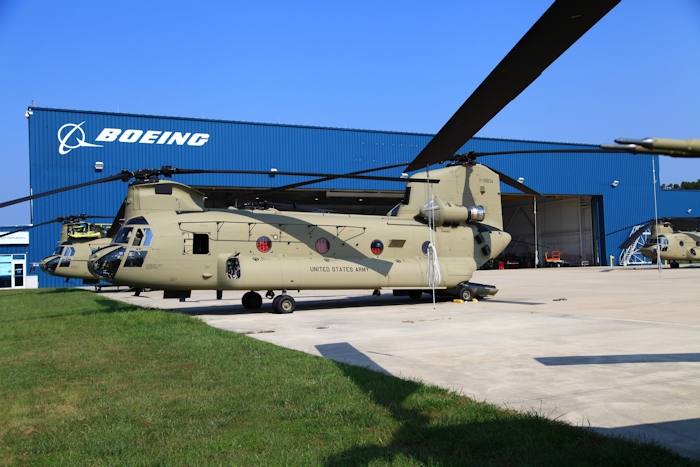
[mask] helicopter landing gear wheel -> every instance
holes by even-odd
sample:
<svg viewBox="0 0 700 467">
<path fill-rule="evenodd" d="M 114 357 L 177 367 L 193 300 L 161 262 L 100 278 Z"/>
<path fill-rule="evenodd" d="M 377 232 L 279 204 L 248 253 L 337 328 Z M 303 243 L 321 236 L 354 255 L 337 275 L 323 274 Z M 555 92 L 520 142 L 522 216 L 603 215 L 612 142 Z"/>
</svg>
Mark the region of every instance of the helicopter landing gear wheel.
<svg viewBox="0 0 700 467">
<path fill-rule="evenodd" d="M 408 292 L 408 296 L 413 300 L 417 300 L 421 298 L 423 294 L 423 292 L 419 290 L 412 290 Z"/>
<path fill-rule="evenodd" d="M 474 294 L 472 289 L 465 285 L 461 287 L 460 288 L 458 292 L 458 297 L 466 302 L 470 301 L 474 298 Z"/>
<path fill-rule="evenodd" d="M 273 312 L 280 314 L 289 314 L 294 312 L 296 308 L 296 302 L 291 296 L 287 295 L 281 295 L 276 297 L 273 301 Z"/>
<path fill-rule="evenodd" d="M 257 309 L 261 307 L 263 301 L 261 296 L 257 292 L 249 291 L 251 292 L 246 292 L 243 296 L 241 300 L 244 307 L 248 309 Z"/>
<path fill-rule="evenodd" d="M 679 268 L 679 266 L 680 266 L 678 262 L 674 261 L 673 260 L 670 264 L 670 266 L 672 269 Z"/>
</svg>

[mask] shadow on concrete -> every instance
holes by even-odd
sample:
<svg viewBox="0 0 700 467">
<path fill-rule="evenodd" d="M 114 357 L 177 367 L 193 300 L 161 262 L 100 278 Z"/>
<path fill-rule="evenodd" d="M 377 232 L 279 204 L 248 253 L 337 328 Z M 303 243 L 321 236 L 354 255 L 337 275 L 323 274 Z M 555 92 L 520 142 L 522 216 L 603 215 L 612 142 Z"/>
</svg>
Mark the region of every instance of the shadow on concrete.
<svg viewBox="0 0 700 467">
<path fill-rule="evenodd" d="M 696 459 L 700 459 L 700 418 L 681 420 L 612 428 L 590 427 L 596 432 L 611 436 L 623 437 L 629 439 L 641 442 L 648 441 L 651 439 L 658 440 L 668 448 L 684 456 Z"/>
<path fill-rule="evenodd" d="M 376 363 L 370 358 L 346 342 L 339 343 L 316 345 L 316 348 L 323 357 L 337 362 L 341 362 L 370 369 L 379 373 L 390 375 L 392 374 Z"/>
<path fill-rule="evenodd" d="M 348 309 L 363 307 L 378 307 L 402 305 L 427 304 L 432 303 L 432 298 L 428 296 L 417 300 L 413 300 L 407 297 L 397 297 L 386 294 L 379 297 L 374 297 L 369 294 L 365 296 L 356 296 L 335 298 L 331 296 L 314 299 L 299 298 L 292 295 L 297 301 L 297 312 Z M 200 300 L 199 306 L 171 308 L 166 308 L 170 311 L 196 315 L 232 315 L 266 313 L 272 313 L 272 301 L 266 299 L 261 308 L 255 310 L 247 309 L 240 304 L 232 305 L 207 305 Z M 436 302 L 452 302 L 452 297 L 439 297 Z"/>
<path fill-rule="evenodd" d="M 659 363 L 682 362 L 691 362 L 695 363 L 700 362 L 700 353 L 679 353 L 675 354 L 641 354 L 619 355 L 581 356 L 539 357 L 534 359 L 543 365 L 550 366 L 583 365 L 606 364 L 639 363 Z"/>
</svg>

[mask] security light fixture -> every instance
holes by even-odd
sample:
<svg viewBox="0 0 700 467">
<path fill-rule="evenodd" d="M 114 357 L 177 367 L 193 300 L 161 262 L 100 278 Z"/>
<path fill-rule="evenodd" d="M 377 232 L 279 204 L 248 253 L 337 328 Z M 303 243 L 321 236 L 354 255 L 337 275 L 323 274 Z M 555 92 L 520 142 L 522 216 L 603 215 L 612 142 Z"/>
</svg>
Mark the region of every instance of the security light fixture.
<svg viewBox="0 0 700 467">
<path fill-rule="evenodd" d="M 614 180 L 611 184 L 612 187 L 614 188 L 618 186 L 619 185 L 619 181 L 618 180 Z"/>
</svg>

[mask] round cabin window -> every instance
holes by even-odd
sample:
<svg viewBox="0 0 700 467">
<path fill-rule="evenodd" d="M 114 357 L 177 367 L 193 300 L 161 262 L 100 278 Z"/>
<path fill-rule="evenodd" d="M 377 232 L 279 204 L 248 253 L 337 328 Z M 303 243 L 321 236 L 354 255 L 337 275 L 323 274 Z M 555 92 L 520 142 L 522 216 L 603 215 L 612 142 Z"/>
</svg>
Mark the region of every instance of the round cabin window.
<svg viewBox="0 0 700 467">
<path fill-rule="evenodd" d="M 325 238 L 320 238 L 315 242 L 315 247 L 318 252 L 322 254 L 324 254 L 328 252 L 330 248 L 330 242 Z"/>
<path fill-rule="evenodd" d="M 269 237 L 263 236 L 256 241 L 256 246 L 259 251 L 263 253 L 270 251 L 272 244 L 272 242 Z"/>
</svg>

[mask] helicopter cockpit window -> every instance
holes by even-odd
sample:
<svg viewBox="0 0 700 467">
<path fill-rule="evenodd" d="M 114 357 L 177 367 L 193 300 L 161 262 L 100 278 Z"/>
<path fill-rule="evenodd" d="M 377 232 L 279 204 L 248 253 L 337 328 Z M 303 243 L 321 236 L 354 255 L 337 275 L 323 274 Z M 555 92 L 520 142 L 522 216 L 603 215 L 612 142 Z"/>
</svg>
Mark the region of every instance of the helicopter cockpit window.
<svg viewBox="0 0 700 467">
<path fill-rule="evenodd" d="M 227 277 L 232 280 L 238 280 L 241 276 L 241 271 L 240 264 L 238 258 L 229 258 L 226 263 Z"/>
<path fill-rule="evenodd" d="M 118 232 L 114 239 L 112 243 L 117 244 L 128 244 L 130 240 L 132 231 L 132 227 L 122 227 Z"/>
<path fill-rule="evenodd" d="M 144 228 L 143 230 L 144 234 L 144 237 L 143 246 L 146 247 L 150 246 L 153 239 L 153 235 L 150 228 Z"/>
<path fill-rule="evenodd" d="M 150 229 L 144 229 L 138 228 L 140 229 L 136 229 L 136 233 L 134 235 L 134 239 L 131 246 L 150 246 L 151 241 L 153 236 Z"/>
<path fill-rule="evenodd" d="M 148 252 L 146 251 L 129 251 L 126 258 L 124 262 L 124 267 L 142 267 L 143 263 Z"/>
<path fill-rule="evenodd" d="M 133 239 L 132 246 L 140 246 L 143 238 L 143 233 L 141 229 L 137 229 Z"/>
<path fill-rule="evenodd" d="M 658 237 L 658 241 L 659 245 L 660 246 L 662 251 L 667 251 L 669 243 L 669 241 L 664 235 Z"/>
<path fill-rule="evenodd" d="M 63 247 L 59 246 L 54 250 L 53 255 L 62 255 L 63 251 Z"/>
<path fill-rule="evenodd" d="M 132 218 L 126 221 L 124 225 L 148 225 L 148 223 L 145 219 L 144 217 L 140 216 L 138 217 Z"/>
<path fill-rule="evenodd" d="M 193 234 L 193 254 L 209 254 L 209 238 L 208 234 Z"/>
<path fill-rule="evenodd" d="M 70 247 L 67 247 L 64 252 L 64 256 L 60 259 L 59 267 L 68 267 L 70 266 L 72 253 L 71 251 L 72 249 L 74 253 L 74 249 Z"/>
</svg>

